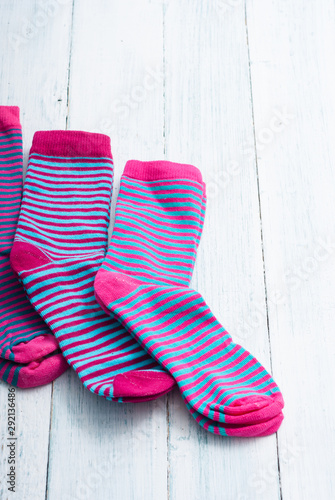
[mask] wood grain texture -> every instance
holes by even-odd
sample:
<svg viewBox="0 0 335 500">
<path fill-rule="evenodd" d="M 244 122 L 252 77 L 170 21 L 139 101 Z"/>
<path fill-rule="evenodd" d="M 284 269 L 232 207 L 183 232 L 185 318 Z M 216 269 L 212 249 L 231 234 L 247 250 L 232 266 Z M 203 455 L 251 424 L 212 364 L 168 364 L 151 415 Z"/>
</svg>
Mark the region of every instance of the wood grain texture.
<svg viewBox="0 0 335 500">
<path fill-rule="evenodd" d="M 66 113 L 66 98 L 71 9 L 68 5 L 59 6 L 53 16 L 46 14 L 37 1 L 23 2 L 15 1 L 2 1 L 0 21 L 0 72 L 1 76 L 0 95 L 0 104 L 19 105 L 21 109 L 21 120 L 23 131 L 25 165 L 33 134 L 36 130 L 65 127 Z M 16 390 L 17 445 L 16 450 L 16 470 L 17 476 L 15 493 L 7 492 L 6 475 L 8 471 L 7 450 L 3 448 L 7 442 L 7 384 L 0 383 L 1 414 L 1 458 L 0 497 L 4 500 L 8 498 L 31 499 L 41 500 L 45 498 L 48 456 L 51 398 L 52 394 L 52 385 L 28 390 Z"/>
<path fill-rule="evenodd" d="M 335 62 L 329 55 L 330 47 L 335 47 L 335 14 L 333 2 L 298 2 L 252 1 L 247 4 L 247 21 L 249 33 L 250 54 L 264 239 L 264 250 L 268 296 L 278 295 L 280 300 L 269 300 L 269 322 L 274 374 L 283 391 L 286 402 L 286 419 L 279 433 L 280 466 L 282 477 L 283 499 L 298 499 L 333 498 L 335 493 L 334 472 L 335 462 L 334 405 L 329 393 L 335 382 L 334 358 L 335 263 L 334 252 L 335 230 L 334 222 L 335 150 L 334 136 L 335 128 Z M 278 129 L 266 147 L 262 141 L 262 129 L 269 128 L 273 113 L 286 109 L 275 125 Z"/>
<path fill-rule="evenodd" d="M 236 341 L 242 343 L 270 369 L 269 345 L 266 316 L 261 239 L 255 161 L 254 154 L 246 154 L 245 144 L 253 135 L 253 128 L 247 46 L 243 5 L 237 5 L 227 17 L 209 3 L 190 1 L 184 2 L 168 2 L 165 16 L 166 106 L 166 154 L 168 159 L 193 163 L 201 169 L 207 182 L 208 198 L 205 228 L 198 256 L 193 286 L 200 290 L 214 312 Z M 209 434 L 198 426 L 188 414 L 178 393 L 169 398 L 170 430 L 169 438 L 170 490 L 172 499 L 232 499 L 255 498 L 254 484 L 268 463 L 277 464 L 276 438 L 241 440 L 226 440 Z M 261 312 L 261 321 L 256 330 L 249 331 L 239 319 L 251 313 L 256 302 Z M 279 498 L 278 470 L 266 492 L 256 498 Z"/>
</svg>

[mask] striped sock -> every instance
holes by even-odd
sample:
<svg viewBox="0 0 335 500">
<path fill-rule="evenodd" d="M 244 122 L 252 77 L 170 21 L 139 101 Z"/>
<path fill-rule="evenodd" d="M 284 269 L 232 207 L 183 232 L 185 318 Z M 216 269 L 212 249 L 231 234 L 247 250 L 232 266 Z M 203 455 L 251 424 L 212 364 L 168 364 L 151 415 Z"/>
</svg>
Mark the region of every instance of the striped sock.
<svg viewBox="0 0 335 500">
<path fill-rule="evenodd" d="M 24 285 L 31 302 L 56 336 L 64 356 L 77 373 L 85 387 L 98 395 L 117 401 L 142 401 L 152 399 L 171 390 L 175 382 L 134 340 L 118 322 L 101 310 L 94 297 L 94 279 L 106 253 L 113 174 L 113 167 L 109 138 L 103 135 L 69 131 L 36 132 L 31 150 L 20 217 L 11 256 L 11 264 Z"/>
<path fill-rule="evenodd" d="M 282 420 L 283 400 L 279 389 L 271 377 L 255 358 L 240 346 L 232 342 L 231 337 L 219 323 L 206 305 L 201 295 L 187 287 L 189 275 L 188 263 L 195 258 L 194 243 L 194 228 L 197 224 L 196 214 L 201 210 L 202 179 L 199 170 L 194 167 L 171 164 L 167 162 L 148 163 L 131 161 L 126 165 L 119 197 L 115 225 L 109 250 L 95 281 L 95 293 L 100 304 L 122 323 L 151 356 L 173 375 L 194 418 L 209 431 L 224 435 L 246 436 L 263 435 L 276 431 Z"/>
<path fill-rule="evenodd" d="M 27 299 L 23 289 L 10 267 L 9 256 L 13 241 L 20 208 L 22 192 L 22 135 L 18 107 L 0 106 L 0 218 L 1 222 L 0 231 L 0 355 L 0 377 L 7 382 L 20 387 L 31 387 L 51 382 L 67 369 L 67 365 L 62 356 L 56 353 L 58 349 L 58 343 L 45 324 L 32 307 Z"/>
</svg>

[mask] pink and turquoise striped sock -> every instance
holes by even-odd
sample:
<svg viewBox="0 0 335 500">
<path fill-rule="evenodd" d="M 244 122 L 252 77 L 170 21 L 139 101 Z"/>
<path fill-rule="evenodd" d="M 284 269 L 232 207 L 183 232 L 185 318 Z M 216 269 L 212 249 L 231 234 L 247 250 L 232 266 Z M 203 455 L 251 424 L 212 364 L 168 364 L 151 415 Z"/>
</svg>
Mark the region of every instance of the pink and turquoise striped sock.
<svg viewBox="0 0 335 500">
<path fill-rule="evenodd" d="M 95 279 L 95 291 L 97 299 L 103 308 L 110 311 L 152 357 L 175 378 L 189 410 L 198 423 L 212 432 L 223 435 L 238 436 L 266 435 L 277 430 L 282 420 L 283 399 L 277 385 L 257 360 L 240 346 L 232 342 L 231 336 L 218 322 L 200 295 L 188 287 L 189 263 L 194 261 L 194 231 L 197 224 L 196 214 L 201 212 L 201 196 L 203 184 L 200 171 L 195 167 L 161 162 L 141 162 L 131 161 L 126 164 L 117 205 L 116 220 L 109 251 Z"/>
<path fill-rule="evenodd" d="M 18 107 L 0 106 L 0 253 L 0 358 L 0 376 L 4 381 L 20 387 L 32 387 L 49 383 L 63 373 L 68 367 L 62 355 L 58 351 L 58 343 L 45 324 L 32 307 L 27 299 L 23 289 L 10 267 L 9 255 L 13 242 L 20 206 L 22 194 L 22 135 Z"/>
<path fill-rule="evenodd" d="M 22 205 L 15 240 L 11 254 L 11 264 L 25 288 L 30 301 L 53 332 L 67 361 L 74 369 L 87 389 L 108 399 L 119 401 L 134 402 L 154 399 L 172 389 L 176 382 L 134 340 L 117 321 L 101 310 L 94 297 L 94 279 L 106 253 L 113 174 L 113 167 L 109 136 L 71 131 L 36 132 L 31 149 Z"/>
</svg>

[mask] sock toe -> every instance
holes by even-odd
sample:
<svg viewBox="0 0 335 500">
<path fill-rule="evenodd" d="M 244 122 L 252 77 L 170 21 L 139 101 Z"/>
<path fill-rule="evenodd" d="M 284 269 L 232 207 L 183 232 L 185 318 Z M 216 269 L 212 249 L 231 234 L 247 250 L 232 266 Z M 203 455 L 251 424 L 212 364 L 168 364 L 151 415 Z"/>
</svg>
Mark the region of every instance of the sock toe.
<svg viewBox="0 0 335 500">
<path fill-rule="evenodd" d="M 59 348 L 58 343 L 55 337 L 51 334 L 44 334 L 36 337 L 31 340 L 26 342 L 22 342 L 12 347 L 11 350 L 14 355 L 14 362 L 21 363 L 25 364 L 45 356 L 53 352 Z"/>
<path fill-rule="evenodd" d="M 234 415 L 242 415 L 251 412 L 257 411 L 262 409 L 272 403 L 272 399 L 270 402 L 268 396 L 246 396 L 248 397 L 241 398 L 234 401 L 229 405 L 225 406 L 224 410 L 225 414 Z"/>
<path fill-rule="evenodd" d="M 122 374 L 116 375 L 113 382 L 113 397 L 120 398 L 127 398 L 127 402 L 137 402 L 138 400 L 145 401 L 157 398 L 170 391 L 175 385 L 175 381 L 169 374 L 152 370 L 153 371 L 141 370 L 135 370 Z"/>
<path fill-rule="evenodd" d="M 234 437 L 262 437 L 270 435 L 276 432 L 279 428 L 284 418 L 283 412 L 281 412 L 273 418 L 267 421 L 260 422 L 254 425 L 243 426 L 239 426 L 235 428 L 226 428 L 227 436 Z"/>
<path fill-rule="evenodd" d="M 69 367 L 64 357 L 60 354 L 56 354 L 45 358 L 34 361 L 25 366 L 22 366 L 19 372 L 17 386 L 21 388 L 30 388 L 48 384 L 53 381 L 65 372 Z"/>
<path fill-rule="evenodd" d="M 195 420 L 206 430 L 216 435 L 232 437 L 258 437 L 267 436 L 277 432 L 283 420 L 284 416 L 281 411 L 271 419 L 259 421 L 255 423 L 245 423 L 231 424 L 219 422 L 210 419 L 199 413 L 187 403 L 188 409 Z"/>
<path fill-rule="evenodd" d="M 281 393 L 277 392 L 270 396 L 266 395 L 259 395 L 249 396 L 235 400 L 234 402 L 224 407 L 224 422 L 231 424 L 244 424 L 272 419 L 279 414 L 284 406 L 284 402 Z"/>
</svg>

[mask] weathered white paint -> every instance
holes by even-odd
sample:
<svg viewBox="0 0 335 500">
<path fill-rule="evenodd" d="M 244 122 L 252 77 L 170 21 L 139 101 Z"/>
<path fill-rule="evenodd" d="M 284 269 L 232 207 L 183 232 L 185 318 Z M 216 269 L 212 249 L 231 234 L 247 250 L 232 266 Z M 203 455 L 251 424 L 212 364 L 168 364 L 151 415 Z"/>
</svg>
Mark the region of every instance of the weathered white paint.
<svg viewBox="0 0 335 500">
<path fill-rule="evenodd" d="M 168 158 L 192 163 L 200 167 L 207 182 L 208 198 L 205 228 L 199 252 L 193 285 L 201 291 L 215 313 L 235 339 L 251 350 L 266 366 L 270 368 L 269 347 L 266 319 L 262 254 L 255 162 L 254 155 L 245 153 L 245 143 L 253 137 L 252 109 L 250 95 L 248 52 L 243 5 L 237 5 L 225 16 L 209 2 L 196 2 L 189 0 L 181 7 L 179 2 L 170 2 L 166 10 L 165 24 L 166 90 L 166 150 Z M 170 422 L 169 448 L 171 498 L 188 500 L 209 498 L 230 500 L 247 498 L 272 499 L 279 497 L 278 474 L 274 476 L 264 492 L 256 488 L 260 475 L 269 462 L 277 465 L 276 438 L 244 440 L 223 440 L 204 432 L 186 412 L 180 396 L 177 393 L 169 398 Z M 261 322 L 257 330 L 245 330 L 242 318 L 247 322 L 256 302 L 262 313 Z"/>
<path fill-rule="evenodd" d="M 71 5 L 60 5 L 53 16 L 44 14 L 39 2 L 22 2 L 15 0 L 5 2 L 1 5 L 0 26 L 0 104 L 20 105 L 21 111 L 21 119 L 23 130 L 25 164 L 33 135 L 36 130 L 65 127 L 67 76 L 71 21 Z M 47 472 L 52 385 L 28 390 L 16 389 L 16 417 L 17 423 L 16 472 L 17 476 L 15 493 L 7 492 L 6 475 L 8 471 L 6 443 L 7 445 L 7 401 L 8 385 L 1 382 L 0 386 L 1 414 L 0 436 L 1 444 L 0 499 L 33 499 L 39 500 L 45 498 Z"/>
<path fill-rule="evenodd" d="M 249 34 L 251 69 L 264 240 L 264 252 L 268 298 L 279 292 L 282 296 L 279 301 L 269 300 L 269 322 L 274 374 L 281 386 L 286 399 L 286 419 L 279 433 L 279 449 L 283 499 L 297 499 L 334 498 L 335 438 L 334 404 L 331 391 L 335 384 L 334 293 L 335 271 L 335 233 L 334 217 L 335 155 L 335 61 L 330 55 L 335 45 L 335 11 L 333 2 L 292 2 L 252 1 L 247 3 L 247 21 Z M 261 130 L 268 127 L 275 110 L 285 110 L 281 126 L 267 146 L 262 148 L 260 137 Z"/>
</svg>

